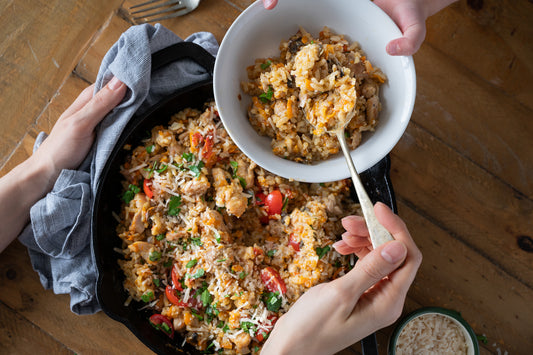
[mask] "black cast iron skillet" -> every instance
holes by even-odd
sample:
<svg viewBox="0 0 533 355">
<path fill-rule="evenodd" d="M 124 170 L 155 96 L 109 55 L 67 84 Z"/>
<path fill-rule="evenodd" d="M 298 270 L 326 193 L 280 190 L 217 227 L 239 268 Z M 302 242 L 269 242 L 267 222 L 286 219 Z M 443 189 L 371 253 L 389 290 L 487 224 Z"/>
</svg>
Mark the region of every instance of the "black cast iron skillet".
<svg viewBox="0 0 533 355">
<path fill-rule="evenodd" d="M 200 352 L 188 344 L 183 345 L 183 338 L 177 332 L 173 341 L 164 334 L 156 330 L 149 324 L 148 319 L 152 312 L 139 310 L 144 304 L 133 301 L 127 306 L 123 305 L 129 296 L 122 286 L 124 276 L 117 262 L 119 255 L 113 248 L 121 248 L 121 241 L 115 233 L 117 222 L 112 216 L 112 212 L 118 212 L 121 207 L 120 195 L 122 190 L 120 168 L 130 152 L 122 149 L 126 143 L 135 148 L 155 125 L 168 123 L 171 115 L 187 107 L 202 109 L 205 102 L 213 99 L 212 79 L 208 79 L 182 89 L 156 104 L 144 114 L 133 117 L 119 138 L 103 170 L 101 178 L 97 186 L 97 190 L 93 205 L 92 226 L 92 245 L 98 271 L 97 290 L 97 298 L 104 312 L 113 319 L 122 323 L 132 331 L 145 345 L 158 354 L 174 354 L 178 353 L 199 354 Z M 214 58 L 202 48 L 192 43 L 182 42 L 153 54 L 152 72 L 170 63 L 185 58 L 192 59 L 205 68 L 212 76 L 214 65 Z M 396 211 L 395 197 L 389 177 L 390 161 L 387 157 L 360 176 L 373 202 L 382 201 Z M 375 335 L 373 334 L 362 341 L 363 353 L 367 355 L 377 354 Z"/>
</svg>

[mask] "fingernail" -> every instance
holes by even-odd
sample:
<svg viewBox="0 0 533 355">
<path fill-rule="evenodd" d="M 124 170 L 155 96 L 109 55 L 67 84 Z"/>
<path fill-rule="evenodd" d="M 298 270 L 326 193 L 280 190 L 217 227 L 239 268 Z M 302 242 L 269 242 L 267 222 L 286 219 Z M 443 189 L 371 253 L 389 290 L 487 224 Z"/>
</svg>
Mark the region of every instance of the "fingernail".
<svg viewBox="0 0 533 355">
<path fill-rule="evenodd" d="M 121 87 L 122 83 L 123 84 L 117 77 L 113 77 L 109 82 L 107 85 L 110 90 L 116 90 Z"/>
<path fill-rule="evenodd" d="M 399 53 L 400 49 L 398 44 L 396 43 L 392 43 L 394 44 L 389 44 L 387 47 L 387 52 L 391 55 L 395 55 Z"/>
<path fill-rule="evenodd" d="M 405 257 L 406 251 L 404 244 L 398 241 L 393 241 L 388 243 L 387 243 L 381 252 L 382 257 L 389 263 L 394 264 L 400 261 Z"/>
<path fill-rule="evenodd" d="M 271 9 L 274 5 L 274 1 L 272 0 L 264 0 L 264 7 L 267 9 Z"/>
</svg>

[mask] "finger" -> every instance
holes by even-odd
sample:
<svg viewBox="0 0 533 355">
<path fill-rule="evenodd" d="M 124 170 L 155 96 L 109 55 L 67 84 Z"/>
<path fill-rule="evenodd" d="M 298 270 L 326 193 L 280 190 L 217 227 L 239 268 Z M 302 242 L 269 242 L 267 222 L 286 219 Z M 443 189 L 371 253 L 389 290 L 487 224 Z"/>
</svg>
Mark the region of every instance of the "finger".
<svg viewBox="0 0 533 355">
<path fill-rule="evenodd" d="M 341 279 L 342 281 L 341 287 L 345 288 L 346 292 L 350 292 L 358 294 L 354 298 L 354 302 L 368 289 L 398 268 L 407 256 L 407 248 L 402 241 L 396 240 L 386 243 L 369 253 L 364 257 L 358 260 L 353 269 Z"/>
<path fill-rule="evenodd" d="M 58 120 L 64 119 L 64 117 L 68 117 L 72 115 L 78 111 L 87 104 L 93 96 L 94 86 L 94 84 L 91 84 L 91 85 L 85 88 L 75 100 L 63 113 Z"/>
<path fill-rule="evenodd" d="M 369 237 L 368 227 L 367 229 L 366 223 L 363 217 L 355 215 L 349 215 L 351 216 L 344 217 L 341 222 L 346 231 L 353 235 L 365 237 Z"/>
<path fill-rule="evenodd" d="M 265 9 L 270 10 L 274 8 L 277 4 L 277 0 L 263 0 L 263 4 L 265 8 Z"/>
<path fill-rule="evenodd" d="M 96 95 L 83 107 L 75 114 L 77 120 L 79 120 L 80 125 L 80 129 L 88 132 L 92 132 L 96 125 L 121 101 L 125 94 L 127 88 L 125 84 L 115 77 L 113 77 L 106 86 L 96 93 Z"/>
<path fill-rule="evenodd" d="M 407 56 L 412 55 L 417 52 L 424 40 L 426 31 L 424 23 L 416 23 L 406 28 L 403 32 L 403 37 L 395 39 L 391 41 L 387 44 L 386 49 L 387 53 L 391 55 L 402 55 Z"/>
<path fill-rule="evenodd" d="M 367 237 L 363 237 L 355 236 L 347 232 L 342 234 L 342 240 L 348 245 L 353 248 L 358 248 L 367 247 L 371 245 L 371 240 Z"/>
<path fill-rule="evenodd" d="M 422 255 L 411 236 L 403 220 L 392 212 L 389 207 L 381 203 L 377 203 L 374 208 L 377 217 L 380 222 L 393 236 L 397 240 L 403 242 L 407 249 L 407 256 L 404 263 L 401 268 L 391 276 L 400 293 L 406 292 L 416 276 L 416 273 L 422 261 Z"/>
<path fill-rule="evenodd" d="M 342 240 L 338 241 L 333 244 L 333 247 L 339 254 L 344 255 L 348 255 L 353 253 L 353 248 L 348 245 Z"/>
</svg>

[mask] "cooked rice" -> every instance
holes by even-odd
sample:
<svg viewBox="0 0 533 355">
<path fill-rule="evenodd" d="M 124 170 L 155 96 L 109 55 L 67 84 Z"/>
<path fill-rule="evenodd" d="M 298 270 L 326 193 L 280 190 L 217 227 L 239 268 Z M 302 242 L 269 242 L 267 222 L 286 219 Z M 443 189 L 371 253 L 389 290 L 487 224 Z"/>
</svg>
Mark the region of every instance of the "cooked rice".
<svg viewBox="0 0 533 355">
<path fill-rule="evenodd" d="M 134 301 L 146 302 L 146 306 L 172 320 L 175 330 L 183 333 L 186 340 L 201 350 L 228 353 L 257 353 L 278 319 L 310 287 L 343 275 L 352 265 L 349 258 L 340 255 L 330 246 L 343 231 L 340 220 L 343 216 L 360 212 L 359 207 L 351 198 L 348 180 L 322 184 L 308 184 L 285 180 L 264 170 L 248 159 L 234 144 L 221 124 L 215 107 L 211 102 L 203 112 L 187 108 L 173 116 L 167 126 L 153 127 L 150 138 L 134 149 L 122 168 L 125 202 L 119 216 L 118 236 L 123 240 L 122 256 L 118 261 L 125 274 L 124 287 Z M 263 200 L 274 191 L 280 191 L 284 200 L 281 214 L 269 214 Z M 167 287 L 183 290 L 174 295 L 182 302 L 174 305 L 164 293 Z M 180 286 L 173 283 L 170 272 L 174 266 Z M 143 192 L 144 180 L 150 189 Z"/>
<path fill-rule="evenodd" d="M 248 111 L 248 117 L 253 127 L 259 134 L 272 138 L 271 145 L 273 151 L 276 155 L 299 162 L 308 163 L 325 159 L 339 151 L 340 146 L 336 137 L 326 132 L 340 126 L 352 119 L 346 127 L 347 144 L 353 150 L 361 143 L 361 132 L 372 131 L 378 122 L 378 113 L 381 107 L 379 99 L 379 88 L 386 80 L 385 74 L 378 68 L 374 68 L 361 49 L 357 42 L 350 43 L 341 35 L 334 34 L 329 28 L 325 27 L 315 39 L 302 28 L 293 36 L 280 44 L 280 56 L 273 58 L 261 58 L 255 60 L 255 64 L 247 68 L 249 81 L 240 83 L 243 91 L 251 96 L 252 102 Z"/>
<path fill-rule="evenodd" d="M 449 355 L 468 354 L 468 347 L 464 333 L 454 320 L 449 317 L 439 314 L 434 313 L 432 314 L 424 314 L 415 318 L 407 323 L 407 324 L 402 330 L 397 340 L 396 347 L 396 354 L 401 355 Z"/>
</svg>

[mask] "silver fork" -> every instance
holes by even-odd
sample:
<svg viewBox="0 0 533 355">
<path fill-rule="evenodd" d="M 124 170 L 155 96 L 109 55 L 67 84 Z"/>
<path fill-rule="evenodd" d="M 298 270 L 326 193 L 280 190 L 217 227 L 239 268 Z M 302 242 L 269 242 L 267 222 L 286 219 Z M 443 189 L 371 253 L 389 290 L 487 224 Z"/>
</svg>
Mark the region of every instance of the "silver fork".
<svg viewBox="0 0 533 355">
<path fill-rule="evenodd" d="M 132 20 L 136 23 L 146 23 L 159 21 L 184 15 L 192 11 L 198 7 L 200 0 L 151 0 L 130 7 L 129 9 Z"/>
</svg>

